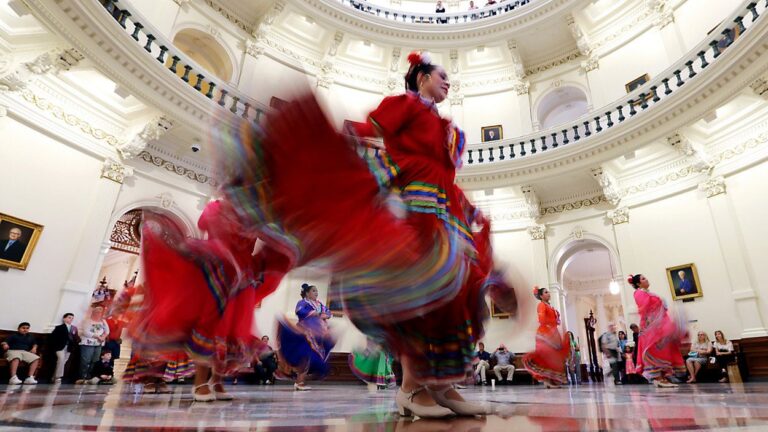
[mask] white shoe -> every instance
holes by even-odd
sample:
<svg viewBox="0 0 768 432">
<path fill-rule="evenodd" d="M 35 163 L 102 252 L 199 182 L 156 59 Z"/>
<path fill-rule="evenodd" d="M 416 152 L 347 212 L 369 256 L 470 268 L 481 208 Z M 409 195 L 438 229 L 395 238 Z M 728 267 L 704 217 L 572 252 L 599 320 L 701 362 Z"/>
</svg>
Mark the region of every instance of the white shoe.
<svg viewBox="0 0 768 432">
<path fill-rule="evenodd" d="M 307 391 L 312 389 L 311 387 L 304 384 L 300 384 L 296 383 L 294 385 L 294 389 L 297 391 Z"/>
<path fill-rule="evenodd" d="M 99 377 L 94 377 L 89 380 L 87 380 L 87 383 L 92 384 L 98 384 L 100 380 Z"/>
<path fill-rule="evenodd" d="M 195 391 L 204 386 L 210 386 L 206 383 L 201 385 L 200 385 L 193 388 L 193 400 L 197 402 L 208 402 L 216 400 L 216 396 L 213 390 L 209 389 L 211 393 L 205 394 L 200 394 Z"/>
<path fill-rule="evenodd" d="M 62 378 L 56 378 L 54 382 L 54 384 L 61 384 L 62 382 Z"/>
<path fill-rule="evenodd" d="M 9 383 L 11 385 L 22 384 L 22 380 L 21 380 L 15 375 L 10 378 Z"/>
<path fill-rule="evenodd" d="M 215 390 L 215 386 L 214 384 L 209 382 L 209 386 L 213 393 L 214 394 L 215 400 L 222 401 L 230 401 L 234 399 L 234 397 L 230 394 L 225 391 L 219 392 Z"/>
<path fill-rule="evenodd" d="M 491 409 L 486 405 L 479 405 L 463 401 L 458 401 L 450 399 L 444 394 L 453 388 L 447 387 L 442 390 L 434 390 L 427 388 L 428 392 L 439 405 L 449 409 L 458 415 L 465 416 L 487 415 L 492 413 Z"/>
<path fill-rule="evenodd" d="M 23 381 L 24 384 L 36 384 L 38 383 L 35 379 L 34 377 L 30 376 Z"/>
<path fill-rule="evenodd" d="M 400 387 L 396 396 L 396 406 L 397 404 L 399 414 L 404 417 L 417 416 L 423 418 L 442 418 L 454 415 L 454 412 L 450 409 L 440 405 L 428 406 L 417 404 L 413 402 L 413 396 L 426 388 L 420 387 L 406 394 Z"/>
</svg>

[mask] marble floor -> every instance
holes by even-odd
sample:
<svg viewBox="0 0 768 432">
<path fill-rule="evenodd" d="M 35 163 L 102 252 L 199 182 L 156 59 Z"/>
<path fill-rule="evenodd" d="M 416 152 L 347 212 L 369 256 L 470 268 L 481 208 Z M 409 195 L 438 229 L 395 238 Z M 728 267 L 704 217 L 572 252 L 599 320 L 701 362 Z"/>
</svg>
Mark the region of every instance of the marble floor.
<svg viewBox="0 0 768 432">
<path fill-rule="evenodd" d="M 659 389 L 646 385 L 625 386 L 621 387 L 593 385 L 547 390 L 540 386 L 471 387 L 462 391 L 469 400 L 490 402 L 499 413 L 485 418 L 455 418 L 446 420 L 402 419 L 395 413 L 394 390 L 371 390 L 361 385 L 316 385 L 310 392 L 296 392 L 288 385 L 230 387 L 236 399 L 230 402 L 196 403 L 191 400 L 189 385 L 175 387 L 173 394 L 157 395 L 141 394 L 140 389 L 122 383 L 111 386 L 36 385 L 32 386 L 0 386 L 0 430 L 46 430 L 137 431 L 141 430 L 258 431 L 452 431 L 554 431 L 715 430 L 768 431 L 768 383 L 683 385 L 678 389 Z"/>
</svg>

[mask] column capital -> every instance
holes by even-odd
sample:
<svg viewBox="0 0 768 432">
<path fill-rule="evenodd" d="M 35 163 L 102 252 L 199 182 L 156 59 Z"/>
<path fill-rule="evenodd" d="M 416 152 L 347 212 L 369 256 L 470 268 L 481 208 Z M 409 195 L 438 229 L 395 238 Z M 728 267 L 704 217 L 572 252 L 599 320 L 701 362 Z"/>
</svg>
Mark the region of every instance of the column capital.
<svg viewBox="0 0 768 432">
<path fill-rule="evenodd" d="M 699 184 L 699 190 L 704 191 L 708 199 L 718 195 L 726 193 L 726 187 L 725 180 L 723 176 L 716 176 L 718 177 L 713 177 Z"/>
<path fill-rule="evenodd" d="M 621 207 L 614 210 L 607 212 L 607 218 L 611 221 L 613 225 L 617 225 L 625 223 L 629 223 L 629 208 L 625 207 Z"/>
<path fill-rule="evenodd" d="M 117 149 L 123 159 L 131 159 L 137 157 L 146 148 L 147 144 L 151 141 L 157 140 L 173 127 L 174 123 L 170 118 L 164 115 L 160 115 L 149 121 L 136 135 L 132 137 L 130 141 L 118 145 Z"/>
<path fill-rule="evenodd" d="M 527 231 L 530 236 L 531 240 L 545 240 L 546 225 L 540 224 L 535 224 L 528 227 Z"/>
<path fill-rule="evenodd" d="M 660 29 L 675 21 L 672 9 L 666 0 L 646 0 L 646 5 L 653 18 L 653 24 Z"/>
<path fill-rule="evenodd" d="M 120 184 L 124 183 L 124 179 L 133 175 L 133 168 L 124 165 L 120 162 L 110 158 L 106 158 L 102 167 L 101 178 L 106 178 Z"/>
</svg>

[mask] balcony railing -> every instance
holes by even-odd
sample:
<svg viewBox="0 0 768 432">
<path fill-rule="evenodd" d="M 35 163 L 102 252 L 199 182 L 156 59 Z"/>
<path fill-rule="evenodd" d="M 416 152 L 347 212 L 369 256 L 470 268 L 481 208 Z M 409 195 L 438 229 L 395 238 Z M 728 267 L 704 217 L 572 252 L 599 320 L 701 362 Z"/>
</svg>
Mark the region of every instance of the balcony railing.
<svg viewBox="0 0 768 432">
<path fill-rule="evenodd" d="M 161 32 L 152 26 L 149 21 L 137 13 L 133 13 L 121 7 L 118 0 L 100 0 L 101 4 L 114 19 L 148 54 L 152 56 L 169 71 L 198 92 L 230 112 L 256 124 L 260 123 L 268 109 L 265 105 L 243 94 L 239 90 L 217 78 L 210 76 L 209 72 L 174 47 L 172 43 L 164 38 Z"/>
<path fill-rule="evenodd" d="M 720 57 L 721 53 L 746 34 L 762 15 L 768 14 L 768 0 L 760 6 L 757 2 L 749 2 L 742 6 L 712 33 L 713 37 L 702 42 L 692 50 L 678 63 L 650 81 L 621 99 L 574 121 L 513 139 L 470 145 L 465 156 L 465 163 L 472 165 L 515 159 L 534 155 L 577 143 L 604 132 L 661 103 L 700 74 Z"/>
<path fill-rule="evenodd" d="M 510 12 L 519 10 L 520 8 L 533 2 L 535 0 L 512 0 L 481 8 L 469 11 L 445 13 L 421 13 L 398 10 L 371 4 L 366 1 L 360 0 L 338 0 L 343 4 L 365 13 L 386 19 L 407 23 L 422 24 L 460 24 L 501 15 Z"/>
</svg>

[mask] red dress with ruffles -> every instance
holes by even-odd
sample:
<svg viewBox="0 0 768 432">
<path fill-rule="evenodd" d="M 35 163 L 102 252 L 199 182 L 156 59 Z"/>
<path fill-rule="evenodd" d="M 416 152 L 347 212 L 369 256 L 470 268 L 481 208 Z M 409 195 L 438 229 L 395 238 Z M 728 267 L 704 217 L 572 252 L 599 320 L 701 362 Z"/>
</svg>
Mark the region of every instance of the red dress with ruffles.
<svg viewBox="0 0 768 432">
<path fill-rule="evenodd" d="M 566 359 L 570 352 L 570 342 L 567 335 L 561 335 L 558 326 L 560 322 L 559 313 L 553 306 L 541 301 L 537 307 L 537 312 L 539 324 L 536 334 L 535 350 L 524 357 L 522 361 L 523 365 L 535 379 L 541 381 L 548 380 L 562 384 L 567 382 L 565 371 Z"/>
<path fill-rule="evenodd" d="M 256 236 L 242 228 L 230 206 L 224 200 L 209 203 L 199 218 L 198 227 L 209 235 L 206 240 L 186 238 L 163 216 L 146 212 L 142 235 L 142 251 L 145 297 L 130 328 L 135 350 L 145 359 L 173 359 L 180 351 L 188 353 L 196 363 L 209 365 L 218 373 L 224 374 L 237 369 L 252 359 L 261 342 L 252 334 L 255 305 L 275 289 L 287 270 L 287 259 L 266 247 L 256 257 L 252 256 Z"/>
<path fill-rule="evenodd" d="M 397 355 L 407 355 L 413 363 L 415 376 L 425 383 L 460 381 L 470 369 L 474 343 L 483 333 L 483 320 L 489 315 L 484 298 L 489 288 L 512 297 L 510 289 L 497 277 L 491 277 L 490 226 L 454 183 L 464 144 L 463 133 L 437 114 L 437 110 L 412 93 L 385 98 L 371 114 L 368 123 L 355 129 L 357 136 L 382 135 L 385 149 L 361 158 L 348 139 L 335 132 L 312 95 L 302 97 L 268 119 L 263 135 L 244 129 L 232 132 L 220 146 L 230 169 L 237 170 L 239 182 L 222 188 L 241 217 L 273 248 L 282 252 L 297 266 L 308 264 L 321 265 L 335 276 L 346 314 L 359 329 Z M 404 219 L 391 209 L 406 210 Z M 477 233 L 471 229 L 473 222 L 483 228 Z"/>
<path fill-rule="evenodd" d="M 681 341 L 685 334 L 685 330 L 681 328 L 670 318 L 663 300 L 657 295 L 641 289 L 636 289 L 634 295 L 641 321 L 640 325 L 641 331 L 638 341 L 636 371 L 649 380 L 653 380 L 685 372 L 685 366 L 680 349 Z"/>
</svg>

